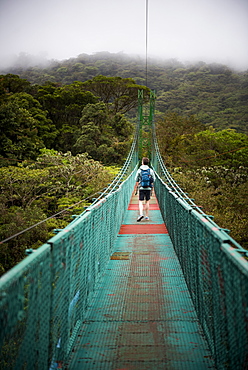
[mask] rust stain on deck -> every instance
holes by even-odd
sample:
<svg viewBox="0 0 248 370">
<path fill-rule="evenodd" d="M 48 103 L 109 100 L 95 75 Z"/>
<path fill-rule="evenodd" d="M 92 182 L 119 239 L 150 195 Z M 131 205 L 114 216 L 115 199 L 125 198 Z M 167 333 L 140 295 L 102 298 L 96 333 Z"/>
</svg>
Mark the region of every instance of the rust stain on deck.
<svg viewBox="0 0 248 370">
<path fill-rule="evenodd" d="M 110 260 L 129 260 L 130 258 L 130 256 L 131 252 L 115 252 L 111 255 Z"/>
</svg>

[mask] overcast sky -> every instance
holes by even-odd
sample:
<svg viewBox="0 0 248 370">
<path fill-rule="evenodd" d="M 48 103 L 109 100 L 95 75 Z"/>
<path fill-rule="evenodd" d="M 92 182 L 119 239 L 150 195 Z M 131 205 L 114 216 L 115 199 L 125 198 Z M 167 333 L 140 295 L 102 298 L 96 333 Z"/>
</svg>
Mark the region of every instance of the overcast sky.
<svg viewBox="0 0 248 370">
<path fill-rule="evenodd" d="M 146 35 L 146 0 L 17 0 L 0 0 L 0 64 L 6 63 L 7 57 L 17 55 L 22 52 L 34 55 L 41 55 L 49 59 L 56 59 L 60 60 L 75 57 L 82 53 L 90 54 L 101 51 L 120 52 L 131 54 L 145 55 Z M 148 55 L 166 58 L 175 58 L 181 61 L 199 61 L 224 63 L 243 70 L 248 69 L 248 0 L 149 0 Z"/>
</svg>

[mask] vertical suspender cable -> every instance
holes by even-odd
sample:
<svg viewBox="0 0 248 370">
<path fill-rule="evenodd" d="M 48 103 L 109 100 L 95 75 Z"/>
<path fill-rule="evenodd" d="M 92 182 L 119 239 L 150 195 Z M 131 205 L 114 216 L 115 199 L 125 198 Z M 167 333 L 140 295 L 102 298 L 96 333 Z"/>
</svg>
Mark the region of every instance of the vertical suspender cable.
<svg viewBox="0 0 248 370">
<path fill-rule="evenodd" d="M 148 0 L 146 0 L 146 73 L 145 71 L 146 75 L 146 86 L 147 88 L 148 80 Z"/>
</svg>

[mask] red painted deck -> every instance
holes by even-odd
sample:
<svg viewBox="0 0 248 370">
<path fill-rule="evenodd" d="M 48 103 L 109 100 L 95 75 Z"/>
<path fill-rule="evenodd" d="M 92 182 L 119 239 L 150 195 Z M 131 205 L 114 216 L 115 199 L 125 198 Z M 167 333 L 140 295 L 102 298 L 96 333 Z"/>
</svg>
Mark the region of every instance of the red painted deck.
<svg viewBox="0 0 248 370">
<path fill-rule="evenodd" d="M 138 210 L 139 208 L 138 204 L 131 204 L 130 202 L 128 209 L 129 210 Z M 150 204 L 150 210 L 159 210 L 159 206 L 156 202 L 155 204 Z"/>
<path fill-rule="evenodd" d="M 122 225 L 120 229 L 119 234 L 167 234 L 168 232 L 166 227 L 165 224 L 136 224 L 132 225 Z"/>
</svg>

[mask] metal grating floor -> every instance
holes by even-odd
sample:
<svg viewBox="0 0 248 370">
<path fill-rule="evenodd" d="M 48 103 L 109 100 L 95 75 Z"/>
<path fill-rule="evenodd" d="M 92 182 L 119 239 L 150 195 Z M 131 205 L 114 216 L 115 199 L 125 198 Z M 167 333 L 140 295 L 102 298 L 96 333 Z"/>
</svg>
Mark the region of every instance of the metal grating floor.
<svg viewBox="0 0 248 370">
<path fill-rule="evenodd" d="M 93 369 L 120 370 L 154 370 L 167 369 L 171 370 L 214 369 L 214 365 L 206 342 L 198 322 L 194 308 L 176 255 L 166 228 L 157 234 L 158 226 L 164 224 L 155 198 L 150 211 L 150 220 L 137 224 L 136 220 L 138 212 L 135 206 L 138 202 L 137 197 L 133 195 L 122 225 L 128 225 L 128 234 L 120 233 L 116 241 L 114 251 L 110 259 L 105 272 L 98 284 L 86 317 L 79 332 L 68 367 L 72 370 Z M 140 228 L 141 223 L 145 228 L 146 234 L 135 233 L 135 229 Z"/>
</svg>

